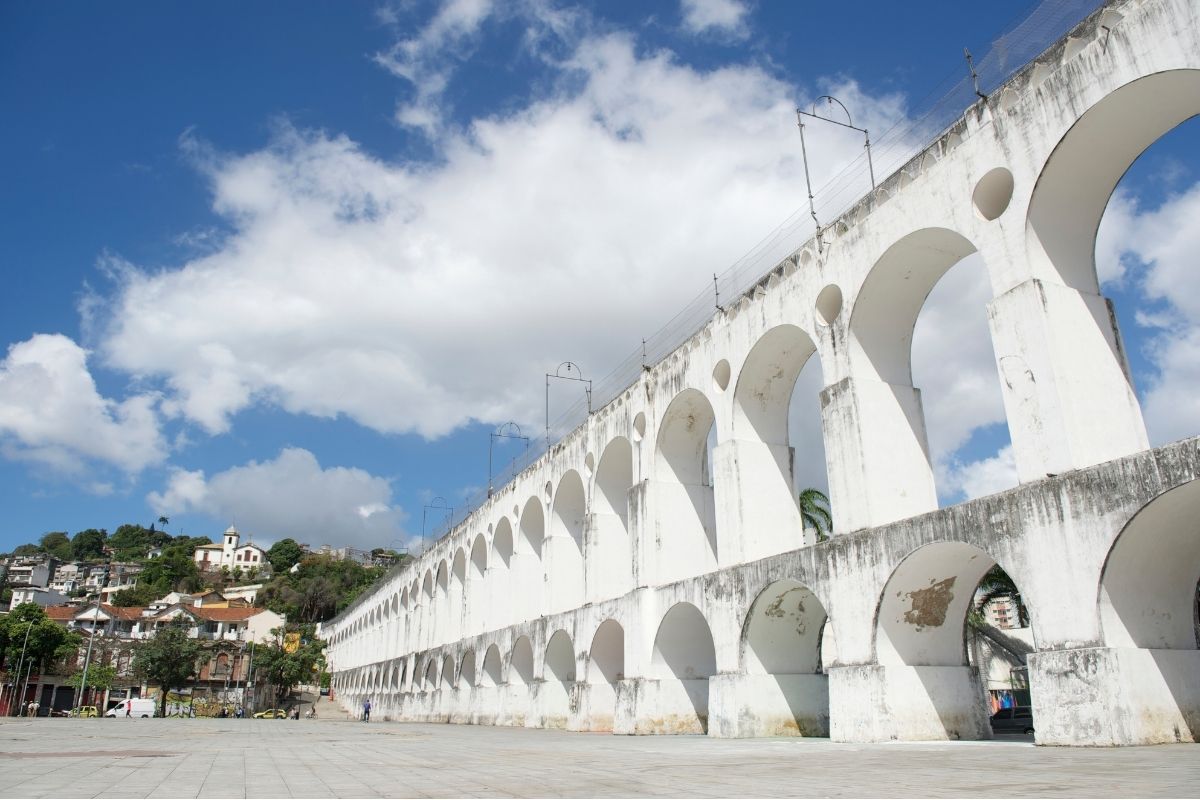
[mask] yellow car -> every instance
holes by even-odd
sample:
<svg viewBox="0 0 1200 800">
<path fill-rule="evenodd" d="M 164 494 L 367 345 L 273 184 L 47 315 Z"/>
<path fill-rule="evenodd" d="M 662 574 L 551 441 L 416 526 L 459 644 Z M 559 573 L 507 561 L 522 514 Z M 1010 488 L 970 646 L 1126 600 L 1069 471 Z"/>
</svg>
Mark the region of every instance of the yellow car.
<svg viewBox="0 0 1200 800">
<path fill-rule="evenodd" d="M 82 706 L 71 709 L 69 712 L 69 717 L 96 718 L 100 717 L 96 706 Z"/>
<path fill-rule="evenodd" d="M 254 718 L 263 719 L 285 719 L 288 717 L 288 713 L 285 709 L 273 708 L 258 712 L 253 715 Z"/>
</svg>

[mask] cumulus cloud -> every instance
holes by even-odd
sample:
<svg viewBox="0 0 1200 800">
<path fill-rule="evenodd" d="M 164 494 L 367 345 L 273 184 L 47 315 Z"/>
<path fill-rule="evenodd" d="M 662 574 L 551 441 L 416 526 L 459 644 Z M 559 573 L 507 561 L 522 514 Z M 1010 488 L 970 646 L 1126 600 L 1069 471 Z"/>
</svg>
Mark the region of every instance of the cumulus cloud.
<svg viewBox="0 0 1200 800">
<path fill-rule="evenodd" d="M 111 484 L 96 479 L 91 467 L 98 465 L 110 466 L 131 475 L 163 460 L 167 452 L 156 411 L 157 395 L 150 393 L 134 395 L 122 401 L 105 398 L 99 392 L 87 364 L 88 353 L 68 337 L 57 334 L 37 334 L 25 341 L 12 345 L 0 366 L 0 446 L 6 457 L 37 463 L 67 476 L 89 476 L 88 488 L 101 495 L 112 490 Z"/>
<path fill-rule="evenodd" d="M 631 37 L 608 35 L 584 39 L 562 68 L 577 79 L 574 91 L 536 101 L 511 115 L 476 120 L 468 130 L 443 137 L 438 165 L 391 162 L 373 156 L 344 136 L 283 129 L 267 149 L 242 155 L 205 154 L 199 163 L 212 184 L 213 206 L 232 230 L 216 250 L 172 270 L 120 272 L 107 325 L 96 332 L 107 364 L 138 376 L 165 380 L 165 409 L 215 432 L 228 429 L 232 415 L 254 403 L 272 404 L 292 413 L 349 417 L 379 432 L 416 432 L 432 438 L 472 421 L 538 420 L 544 371 L 567 358 L 598 378 L 725 268 L 801 202 L 803 180 L 793 113 L 800 90 L 753 66 L 735 66 L 703 72 L 679 63 L 669 52 L 639 53 Z M 885 127 L 903 111 L 900 98 L 865 96 L 853 83 L 836 87 L 873 127 Z M 818 186 L 861 149 L 835 132 L 813 132 L 823 155 L 816 178 Z"/>
<path fill-rule="evenodd" d="M 147 495 L 148 503 L 157 514 L 201 513 L 213 518 L 234 523 L 243 533 L 253 535 L 256 541 L 265 544 L 287 537 L 316 546 L 326 543 L 364 548 L 386 547 L 403 538 L 404 512 L 393 503 L 390 481 L 360 469 L 341 467 L 322 468 L 313 453 L 301 448 L 284 448 L 273 461 L 252 461 L 206 477 L 203 471 L 171 470 L 165 489 Z"/>
<path fill-rule="evenodd" d="M 1014 455 L 1011 446 L 1005 445 L 995 455 L 964 463 L 956 461 L 942 467 L 938 473 L 939 489 L 943 495 L 961 495 L 964 499 L 969 499 L 993 494 L 1016 486 L 1018 481 Z"/>
<path fill-rule="evenodd" d="M 1195 254 L 1200 251 L 1200 182 L 1185 191 L 1168 196 L 1157 208 L 1145 208 L 1126 195 L 1107 212 L 1101 232 L 1108 226 L 1123 233 L 1110 244 L 1111 257 L 1122 263 L 1122 274 L 1136 282 L 1136 288 L 1149 307 L 1140 308 L 1136 320 L 1150 332 L 1144 351 L 1154 370 L 1143 388 L 1143 411 L 1152 443 L 1157 445 L 1200 433 L 1200 426 L 1200 334 L 1200 293 L 1189 290 L 1196 285 Z"/>
<path fill-rule="evenodd" d="M 681 7 L 684 29 L 694 34 L 706 34 L 717 33 L 735 38 L 744 38 L 749 34 L 745 22 L 745 18 L 749 10 L 747 4 L 738 0 L 682 0 Z"/>
</svg>

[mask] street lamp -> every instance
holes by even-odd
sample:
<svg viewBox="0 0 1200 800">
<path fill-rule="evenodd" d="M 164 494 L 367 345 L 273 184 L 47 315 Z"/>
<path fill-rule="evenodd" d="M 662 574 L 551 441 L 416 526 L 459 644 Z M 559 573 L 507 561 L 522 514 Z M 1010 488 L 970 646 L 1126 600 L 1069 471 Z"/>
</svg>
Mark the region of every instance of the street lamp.
<svg viewBox="0 0 1200 800">
<path fill-rule="evenodd" d="M 504 424 L 489 434 L 488 480 L 487 497 L 491 497 L 493 493 L 493 446 L 497 438 L 524 440 L 527 450 L 531 440 L 522 434 L 520 427 L 514 422 L 510 421 Z"/>
<path fill-rule="evenodd" d="M 550 444 L 549 393 L 551 379 L 574 381 L 585 384 L 584 389 L 587 401 L 588 415 L 592 413 L 592 381 L 582 377 L 581 369 L 573 361 L 565 361 L 560 363 L 553 374 L 546 373 L 545 392 L 545 431 L 547 448 Z M 564 367 L 567 374 L 562 374 Z"/>
<path fill-rule="evenodd" d="M 815 99 L 811 111 L 806 112 L 799 108 L 796 109 L 797 119 L 801 140 L 803 164 L 805 172 L 810 212 L 816 228 L 818 246 L 821 246 L 821 234 L 822 230 L 816 214 L 810 174 L 808 165 L 806 145 L 804 134 L 804 117 L 827 122 L 857 131 L 864 134 L 864 139 L 872 190 L 876 188 L 869 134 L 867 129 L 855 126 L 847 107 L 839 100 L 829 95 L 824 95 Z M 831 107 L 836 103 L 846 115 L 847 119 L 845 123 L 817 114 L 817 103 L 822 100 L 827 100 L 827 106 Z"/>
<path fill-rule="evenodd" d="M 422 521 L 422 554 L 427 549 L 426 542 L 426 523 L 429 511 L 434 510 L 447 511 L 449 516 L 453 515 L 454 508 L 447 505 L 444 498 L 439 496 L 432 499 L 430 503 L 423 506 Z M 447 517 L 443 516 L 443 520 Z"/>
</svg>

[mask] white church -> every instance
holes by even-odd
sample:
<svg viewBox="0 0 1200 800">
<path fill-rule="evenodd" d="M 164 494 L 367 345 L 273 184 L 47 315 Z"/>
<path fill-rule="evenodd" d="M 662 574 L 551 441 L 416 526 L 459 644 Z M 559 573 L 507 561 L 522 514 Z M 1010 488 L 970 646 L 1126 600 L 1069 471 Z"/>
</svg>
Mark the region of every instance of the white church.
<svg viewBox="0 0 1200 800">
<path fill-rule="evenodd" d="M 224 533 L 222 543 L 198 546 L 194 551 L 194 561 L 201 571 L 216 571 L 226 566 L 231 570 L 240 567 L 244 570 L 254 567 L 262 568 L 267 562 L 267 551 L 253 543 L 239 544 L 240 534 L 232 524 Z"/>
</svg>

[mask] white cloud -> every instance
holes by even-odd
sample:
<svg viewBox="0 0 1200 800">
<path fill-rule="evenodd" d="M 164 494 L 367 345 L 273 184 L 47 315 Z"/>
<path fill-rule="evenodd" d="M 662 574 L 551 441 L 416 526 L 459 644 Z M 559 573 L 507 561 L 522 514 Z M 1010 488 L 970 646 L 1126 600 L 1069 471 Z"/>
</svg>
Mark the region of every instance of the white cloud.
<svg viewBox="0 0 1200 800">
<path fill-rule="evenodd" d="M 956 461 L 939 469 L 938 475 L 939 489 L 943 495 L 959 495 L 964 499 L 971 499 L 996 493 L 1017 485 L 1018 480 L 1014 455 L 1011 446 L 1004 446 L 995 455 L 966 463 Z"/>
<path fill-rule="evenodd" d="M 749 10 L 748 5 L 740 0 L 682 0 L 681 6 L 684 28 L 693 34 L 718 33 L 736 38 L 743 38 L 749 34 L 745 24 L 745 18 Z"/>
<path fill-rule="evenodd" d="M 140 393 L 120 402 L 100 396 L 87 364 L 87 352 L 66 336 L 55 334 L 37 334 L 25 341 L 12 345 L 0 366 L 0 446 L 7 457 L 41 464 L 66 475 L 87 478 L 84 487 L 97 494 L 111 493 L 112 484 L 96 479 L 91 469 L 95 464 L 110 465 L 131 475 L 165 459 L 167 448 L 161 434 L 156 409 L 157 395 Z"/>
<path fill-rule="evenodd" d="M 1141 295 L 1157 308 L 1139 309 L 1136 319 L 1153 333 L 1144 349 L 1156 371 L 1144 388 L 1143 411 L 1151 441 L 1157 445 L 1200 433 L 1200 304 L 1200 292 L 1193 290 L 1197 283 L 1195 263 L 1200 246 L 1200 182 L 1183 192 L 1171 195 L 1156 209 L 1144 209 L 1128 200 L 1107 212 L 1104 225 L 1109 224 L 1107 215 L 1118 215 L 1117 225 L 1125 234 L 1113 248 L 1126 266 L 1126 275 L 1135 275 Z"/>
<path fill-rule="evenodd" d="M 222 523 L 232 522 L 245 534 L 264 544 L 288 537 L 315 547 L 327 542 L 336 546 L 349 545 L 366 549 L 389 546 L 403 536 L 404 511 L 393 504 L 390 481 L 356 468 L 336 467 L 322 468 L 313 454 L 302 448 L 286 448 L 272 461 L 252 462 L 220 472 L 207 479 L 202 471 L 173 470 L 164 491 L 150 493 L 146 500 L 157 514 L 203 513 Z"/>
<path fill-rule="evenodd" d="M 215 251 L 171 271 L 117 271 L 118 288 L 99 339 L 106 363 L 141 377 L 166 379 L 166 409 L 216 432 L 228 429 L 231 416 L 255 402 L 273 403 L 294 414 L 345 415 L 375 430 L 439 436 L 470 420 L 540 420 L 543 372 L 564 359 L 575 360 L 593 377 L 602 376 L 744 251 L 800 203 L 803 181 L 793 112 L 800 91 L 755 67 L 735 66 L 703 73 L 678 63 L 665 51 L 640 56 L 629 37 L 613 35 L 583 41 L 564 68 L 579 79 L 576 91 L 534 103 L 509 116 L 477 120 L 468 131 L 444 136 L 438 165 L 397 163 L 374 158 L 345 137 L 283 129 L 267 149 L 240 156 L 202 155 L 217 210 L 234 229 Z M 899 99 L 864 96 L 853 83 L 828 88 L 861 110 L 864 123 L 883 129 L 902 112 Z M 823 153 L 815 183 L 821 185 L 861 148 L 839 133 L 814 130 L 811 144 Z"/>
</svg>

